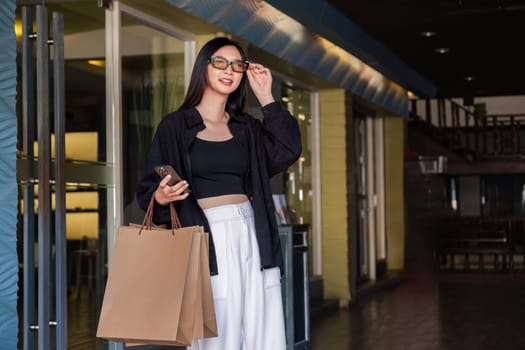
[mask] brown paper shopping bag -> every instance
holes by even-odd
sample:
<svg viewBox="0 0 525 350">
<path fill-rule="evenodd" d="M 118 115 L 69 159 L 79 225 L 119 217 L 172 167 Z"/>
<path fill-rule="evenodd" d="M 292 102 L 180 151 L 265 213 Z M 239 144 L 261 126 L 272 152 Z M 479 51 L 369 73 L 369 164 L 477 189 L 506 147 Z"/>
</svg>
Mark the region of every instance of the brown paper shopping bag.
<svg viewBox="0 0 525 350">
<path fill-rule="evenodd" d="M 195 312 L 197 316 L 195 318 L 193 333 L 193 338 L 198 339 L 212 337 L 216 337 L 218 334 L 216 320 L 215 310 L 212 291 L 208 259 L 208 238 L 206 233 L 204 233 L 204 239 L 201 239 L 200 259 L 199 270 L 199 287 L 196 288 L 197 298 L 201 301 L 196 304 Z"/>
<path fill-rule="evenodd" d="M 202 308 L 200 300 L 201 290 L 200 262 L 200 250 L 202 245 L 203 235 L 202 227 L 195 227 L 196 231 L 192 232 L 192 237 L 189 257 L 184 284 L 179 287 L 183 289 L 179 320 L 178 326 L 176 326 L 177 332 L 176 340 L 148 339 L 146 343 L 125 341 L 127 347 L 137 346 L 147 344 L 176 345 L 190 345 L 195 336 L 194 331 L 195 326 L 199 327 L 203 322 L 202 317 L 195 309 Z"/>
<path fill-rule="evenodd" d="M 189 345 L 195 337 L 193 329 L 202 327 L 204 313 L 197 310 L 202 309 L 202 280 L 210 280 L 208 262 L 204 265 L 202 255 L 207 256 L 207 251 L 203 252 L 206 238 L 201 226 L 189 227 L 171 230 L 157 229 L 150 230 L 153 202 L 151 202 L 142 227 L 132 226 L 121 226 L 117 233 L 96 337 L 106 338 L 110 340 L 138 344 Z M 174 210 L 171 205 L 173 226 L 180 226 Z M 207 270 L 207 277 L 201 275 Z"/>
<path fill-rule="evenodd" d="M 206 233 L 206 238 L 201 240 L 201 252 L 200 256 L 201 262 L 200 266 L 202 267 L 200 275 L 201 281 L 201 291 L 202 295 L 200 296 L 202 301 L 203 317 L 202 327 L 203 331 L 202 334 L 195 335 L 195 338 L 205 338 L 218 336 L 215 309 L 211 284 L 209 265 L 209 247 L 208 245 L 209 241 Z"/>
<path fill-rule="evenodd" d="M 202 227 L 200 230 L 193 232 L 192 242 L 190 250 L 190 257 L 184 286 L 183 297 L 180 316 L 180 321 L 178 327 L 178 340 L 187 345 L 191 345 L 191 343 L 194 338 L 194 332 L 195 324 L 202 324 L 202 316 L 196 312 L 196 311 L 201 303 L 200 297 L 201 293 L 201 286 L 199 273 L 200 267 L 200 251 L 203 234 Z"/>
</svg>

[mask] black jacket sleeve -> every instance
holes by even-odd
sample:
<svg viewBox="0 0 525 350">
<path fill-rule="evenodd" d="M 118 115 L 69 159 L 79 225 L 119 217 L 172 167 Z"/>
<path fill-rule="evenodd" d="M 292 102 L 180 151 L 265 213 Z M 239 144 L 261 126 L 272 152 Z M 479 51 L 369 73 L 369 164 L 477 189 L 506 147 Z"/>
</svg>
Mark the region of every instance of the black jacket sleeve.
<svg viewBox="0 0 525 350">
<path fill-rule="evenodd" d="M 264 146 L 267 159 L 266 159 L 268 167 L 269 177 L 285 170 L 298 159 L 302 151 L 300 130 L 297 120 L 287 110 L 283 108 L 280 102 L 275 102 L 267 105 L 262 108 L 264 118 L 262 124 L 258 123 L 259 127 L 257 131 L 257 142 L 262 142 Z"/>
</svg>

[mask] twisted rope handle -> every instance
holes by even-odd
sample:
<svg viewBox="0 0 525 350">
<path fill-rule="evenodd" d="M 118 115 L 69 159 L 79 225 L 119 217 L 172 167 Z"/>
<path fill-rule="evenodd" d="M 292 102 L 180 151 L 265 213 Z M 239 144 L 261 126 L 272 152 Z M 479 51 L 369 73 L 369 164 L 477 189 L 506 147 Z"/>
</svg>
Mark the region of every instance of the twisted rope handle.
<svg viewBox="0 0 525 350">
<path fill-rule="evenodd" d="M 147 230 L 151 230 L 153 226 L 153 213 L 154 203 L 155 199 L 153 194 L 151 198 L 146 212 L 143 222 L 139 231 L 139 236 L 144 228 L 145 226 Z M 172 234 L 174 234 L 174 230 L 182 227 L 178 215 L 172 201 L 169 204 L 170 210 L 170 214 L 171 226 Z"/>
</svg>

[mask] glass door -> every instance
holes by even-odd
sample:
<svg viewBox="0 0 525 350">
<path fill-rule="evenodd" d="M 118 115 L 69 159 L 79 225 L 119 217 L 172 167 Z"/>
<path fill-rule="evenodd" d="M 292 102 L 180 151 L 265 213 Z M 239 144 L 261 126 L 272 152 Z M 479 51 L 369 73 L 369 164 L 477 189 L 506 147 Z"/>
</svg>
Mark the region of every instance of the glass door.
<svg viewBox="0 0 525 350">
<path fill-rule="evenodd" d="M 176 110 L 182 103 L 186 89 L 187 63 L 192 60 L 188 51 L 195 49 L 187 43 L 191 36 L 182 33 L 171 26 L 160 21 L 152 22 L 149 16 L 133 8 L 120 4 L 121 12 L 120 52 L 121 60 L 121 81 L 123 146 L 122 152 L 123 162 L 123 187 L 124 211 L 123 218 L 125 223 L 141 223 L 145 213 L 139 208 L 136 198 L 136 189 L 154 134 L 159 123 L 164 116 Z"/>
<path fill-rule="evenodd" d="M 386 268 L 386 242 L 384 201 L 384 163 L 383 140 L 383 119 L 371 117 L 354 109 L 355 151 L 355 158 L 357 197 L 357 252 L 357 284 L 376 279 L 382 275 Z"/>
<path fill-rule="evenodd" d="M 369 180 L 367 163 L 368 155 L 368 138 L 366 118 L 356 113 L 354 125 L 355 131 L 356 172 L 357 200 L 357 245 L 357 285 L 363 282 L 369 280 L 370 276 L 369 265 L 370 256 L 369 255 L 369 236 L 368 232 L 370 231 L 368 218 L 369 212 L 368 179 Z"/>
<path fill-rule="evenodd" d="M 65 1 L 42 7 L 46 13 L 40 16 L 37 6 L 29 5 L 17 8 L 16 29 L 18 44 L 19 90 L 18 109 L 19 139 L 17 166 L 20 200 L 18 227 L 18 242 L 21 271 L 19 304 L 20 326 L 19 349 L 104 349 L 108 346 L 95 338 L 96 328 L 107 269 L 107 197 L 113 186 L 110 169 L 112 165 L 107 163 L 105 96 L 105 10 L 98 7 L 96 1 Z M 50 21 L 49 52 L 42 54 L 38 49 L 39 28 L 37 24 L 39 16 Z M 52 22 L 55 12 L 63 17 L 63 34 L 62 57 L 54 56 L 58 48 L 54 32 L 56 24 Z M 63 70 L 62 86 L 63 100 L 58 104 L 54 101 L 61 94 L 54 79 L 57 69 Z M 41 63 L 48 61 L 49 69 Z"/>
<path fill-rule="evenodd" d="M 195 46 L 192 36 L 115 0 L 107 10 L 98 6 L 101 1 L 89 0 L 55 1 L 45 7 L 48 13 L 60 12 L 64 19 L 64 37 L 62 65 L 64 70 L 63 145 L 54 149 L 53 92 L 42 103 L 49 108 L 49 132 L 37 134 L 37 115 L 34 105 L 41 91 L 53 91 L 52 81 L 35 86 L 38 63 L 34 60 L 35 21 L 34 17 L 22 24 L 22 7 L 18 8 L 16 22 L 18 46 L 19 88 L 18 124 L 19 138 L 17 167 L 20 198 L 18 236 L 21 273 L 19 306 L 20 322 L 20 349 L 118 349 L 120 345 L 96 338 L 96 330 L 105 284 L 115 228 L 122 223 L 140 221 L 144 218 L 135 201 L 136 183 L 155 128 L 162 117 L 180 104 L 193 61 Z M 44 159 L 38 157 L 39 150 L 49 152 L 49 163 L 44 167 L 49 174 L 49 180 L 39 183 L 38 170 Z M 46 237 L 46 253 L 50 264 L 39 265 L 40 237 Z M 46 323 L 44 340 L 38 322 L 40 306 L 46 305 L 45 313 L 50 320 Z M 64 228 L 64 256 L 59 260 L 57 225 Z M 45 304 L 37 299 L 42 284 L 48 285 Z M 24 35 L 32 52 L 26 53 L 27 61 L 21 59 Z M 43 216 L 48 226 L 39 237 L 39 222 Z M 64 295 L 54 284 L 58 280 L 64 280 Z M 41 1 L 24 1 L 33 11 Z M 38 201 L 48 197 L 48 212 Z M 46 270 L 45 283 L 38 279 L 39 272 Z M 63 184 L 56 181 L 58 173 L 63 173 Z M 57 314 L 59 309 L 66 314 L 61 319 Z M 65 330 L 66 336 L 59 335 L 58 328 Z M 58 338 L 66 339 L 67 345 L 60 344 Z M 63 225 L 54 216 L 63 217 Z M 60 154 L 64 155 L 63 162 L 58 161 Z M 49 139 L 49 144 L 42 143 L 42 139 Z"/>
</svg>

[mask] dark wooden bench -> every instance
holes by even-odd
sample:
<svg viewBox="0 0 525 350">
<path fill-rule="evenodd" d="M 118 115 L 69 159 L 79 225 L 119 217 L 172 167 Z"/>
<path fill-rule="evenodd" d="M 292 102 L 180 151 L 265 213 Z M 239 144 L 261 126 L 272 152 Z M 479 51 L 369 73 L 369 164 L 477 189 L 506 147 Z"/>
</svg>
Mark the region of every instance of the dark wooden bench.
<svg viewBox="0 0 525 350">
<path fill-rule="evenodd" d="M 506 270 L 511 264 L 511 242 L 509 234 L 508 225 L 503 222 L 495 222 L 489 219 L 471 218 L 455 218 L 441 222 L 437 231 L 437 245 L 436 254 L 440 268 L 448 267 L 452 270 L 456 270 L 456 256 L 463 256 L 464 260 L 464 270 L 470 270 L 473 263 L 471 257 L 474 255 L 478 257 L 477 261 L 478 269 L 482 270 L 486 269 L 486 256 L 492 256 L 494 262 L 493 266 L 495 270 Z"/>
</svg>

